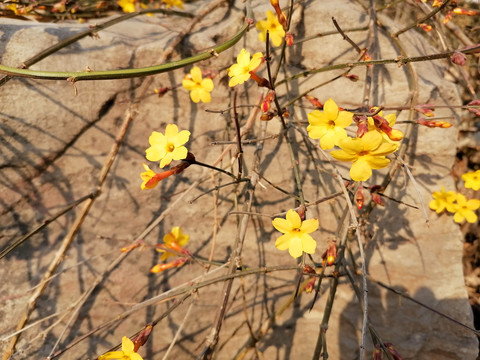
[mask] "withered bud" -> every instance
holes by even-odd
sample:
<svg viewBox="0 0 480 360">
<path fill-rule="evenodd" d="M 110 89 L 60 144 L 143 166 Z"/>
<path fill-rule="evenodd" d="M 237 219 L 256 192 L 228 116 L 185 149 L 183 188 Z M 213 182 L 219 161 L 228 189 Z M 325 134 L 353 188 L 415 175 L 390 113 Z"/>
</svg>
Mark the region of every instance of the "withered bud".
<svg viewBox="0 0 480 360">
<path fill-rule="evenodd" d="M 359 76 L 354 74 L 344 74 L 346 75 L 342 75 L 347 78 L 351 81 L 353 82 L 357 82 L 359 80 Z"/>
<path fill-rule="evenodd" d="M 148 324 L 133 340 L 134 346 L 134 352 L 138 351 L 140 347 L 144 345 L 148 339 L 150 335 L 153 330 L 153 328 L 152 324 Z"/>
<path fill-rule="evenodd" d="M 310 277 L 310 278 L 305 288 L 305 292 L 307 293 L 311 293 L 313 290 L 315 285 L 316 279 L 316 277 Z"/>
<path fill-rule="evenodd" d="M 306 217 L 306 209 L 305 205 L 301 205 L 296 212 L 299 214 L 301 221 L 305 221 Z"/>
<path fill-rule="evenodd" d="M 154 89 L 154 92 L 159 96 L 157 97 L 161 97 L 167 93 L 170 89 L 169 87 L 161 87 L 163 88 L 158 88 Z"/>
<path fill-rule="evenodd" d="M 372 201 L 373 201 L 378 205 L 380 206 L 384 206 L 384 202 L 382 197 L 376 192 L 372 192 L 371 195 Z"/>
<path fill-rule="evenodd" d="M 364 134 L 368 132 L 368 120 L 367 116 L 354 114 L 353 119 L 353 120 L 357 125 L 357 137 L 361 138 Z"/>
<path fill-rule="evenodd" d="M 270 121 L 275 115 L 275 113 L 270 111 L 266 113 L 265 113 L 260 116 L 260 120 L 265 121 Z"/>
</svg>

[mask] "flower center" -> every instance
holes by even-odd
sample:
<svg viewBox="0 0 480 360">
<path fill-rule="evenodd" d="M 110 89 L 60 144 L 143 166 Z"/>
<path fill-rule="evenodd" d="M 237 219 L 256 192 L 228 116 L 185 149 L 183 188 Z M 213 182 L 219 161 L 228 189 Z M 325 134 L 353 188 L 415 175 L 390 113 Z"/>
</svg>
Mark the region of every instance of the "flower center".
<svg viewBox="0 0 480 360">
<path fill-rule="evenodd" d="M 175 146 L 171 143 L 168 143 L 166 146 L 167 153 L 168 152 L 173 152 L 175 150 Z"/>
<path fill-rule="evenodd" d="M 295 228 L 291 230 L 294 232 L 298 232 L 302 231 L 298 228 Z"/>
</svg>

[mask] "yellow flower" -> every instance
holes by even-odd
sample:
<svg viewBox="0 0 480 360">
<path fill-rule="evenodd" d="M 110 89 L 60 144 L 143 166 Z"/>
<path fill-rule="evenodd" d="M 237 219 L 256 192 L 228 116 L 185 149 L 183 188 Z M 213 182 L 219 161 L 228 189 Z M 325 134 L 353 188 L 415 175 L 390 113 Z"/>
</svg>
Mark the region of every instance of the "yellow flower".
<svg viewBox="0 0 480 360">
<path fill-rule="evenodd" d="M 470 188 L 476 191 L 480 190 L 480 170 L 478 170 L 474 172 L 469 172 L 462 175 L 462 178 L 465 182 L 465 186 L 466 188 Z"/>
<path fill-rule="evenodd" d="M 143 163 L 143 167 L 147 171 L 140 174 L 141 178 L 143 182 L 141 185 L 141 189 L 143 190 L 147 189 L 151 189 L 155 187 L 158 183 L 159 182 L 154 180 L 152 181 L 150 180 L 155 179 L 156 173 L 150 169 L 148 165 L 144 164 Z"/>
<path fill-rule="evenodd" d="M 125 13 L 130 13 L 135 12 L 135 0 L 118 0 L 117 3 L 122 9 Z"/>
<path fill-rule="evenodd" d="M 336 145 L 338 145 L 341 139 L 347 138 L 347 134 L 345 130 L 352 122 L 353 114 L 346 111 L 339 111 L 339 109 L 335 102 L 331 99 L 328 99 L 323 106 L 324 112 L 317 110 L 307 114 L 310 126 L 306 127 L 310 138 L 315 139 L 320 139 L 320 146 L 324 149 L 331 149 Z"/>
<path fill-rule="evenodd" d="M 171 232 L 165 235 L 163 239 L 166 248 L 169 248 L 181 253 L 186 250 L 182 248 L 189 242 L 189 235 L 182 233 L 181 228 L 177 226 L 172 228 Z M 161 260 L 163 261 L 172 256 L 176 256 L 176 253 L 170 252 L 164 249 L 158 249 L 157 247 L 156 251 L 162 252 Z"/>
<path fill-rule="evenodd" d="M 457 193 L 456 196 L 456 202 L 454 205 L 455 210 L 454 219 L 455 222 L 460 223 L 465 220 L 470 223 L 476 223 L 478 218 L 474 211 L 480 207 L 480 200 L 476 199 L 467 200 L 464 195 Z"/>
<path fill-rule="evenodd" d="M 146 158 L 150 161 L 160 161 L 160 167 L 162 168 L 171 163 L 172 160 L 181 160 L 187 158 L 188 151 L 184 145 L 189 140 L 190 132 L 185 130 L 178 132 L 178 127 L 174 124 L 168 124 L 165 131 L 165 135 L 159 132 L 153 131 L 149 138 L 149 142 L 151 147 L 146 150 Z"/>
<path fill-rule="evenodd" d="M 177 6 L 179 8 L 183 9 L 183 1 L 181 0 L 161 0 L 162 2 L 166 4 L 166 8 L 169 8 L 173 6 Z"/>
<path fill-rule="evenodd" d="M 282 41 L 285 36 L 285 31 L 282 26 L 279 22 L 276 16 L 272 11 L 268 10 L 267 13 L 267 20 L 258 21 L 256 24 L 256 28 L 260 31 L 259 38 L 260 41 L 264 42 L 266 41 L 266 37 L 267 29 L 269 32 L 269 37 L 276 48 L 281 45 Z"/>
<path fill-rule="evenodd" d="M 125 360 L 144 360 L 139 354 L 134 351 L 134 345 L 132 341 L 128 337 L 124 336 L 122 339 L 122 351 L 116 351 L 108 352 L 100 356 L 99 356 L 98 360 L 108 360 L 112 359 Z"/>
<path fill-rule="evenodd" d="M 273 226 L 279 231 L 284 234 L 276 240 L 275 245 L 279 250 L 284 250 L 288 249 L 290 254 L 293 258 L 297 258 L 301 256 L 303 252 L 313 254 L 316 248 L 316 242 L 309 234 L 317 230 L 319 226 L 318 219 L 310 219 L 302 221 L 298 213 L 290 208 L 286 215 L 286 219 L 280 218 L 275 218 L 272 222 Z"/>
<path fill-rule="evenodd" d="M 404 136 L 403 132 L 397 129 L 392 129 L 396 121 L 396 115 L 392 113 L 384 116 L 383 111 L 380 111 L 377 115 L 386 120 L 387 124 L 380 124 L 377 126 L 375 126 L 375 122 L 373 117 L 368 117 L 368 131 L 377 131 L 381 133 L 384 139 L 388 142 L 392 143 L 396 143 L 401 140 Z M 371 109 L 376 111 L 379 107 L 374 107 Z M 382 126 L 383 125 L 388 125 L 388 127 Z"/>
<path fill-rule="evenodd" d="M 362 138 L 347 138 L 340 140 L 339 147 L 343 150 L 335 150 L 330 153 L 334 158 L 343 161 L 348 161 L 353 162 L 350 172 L 351 178 L 355 181 L 366 181 L 372 174 L 372 169 L 380 169 L 386 167 L 391 161 L 384 156 L 393 153 L 399 147 L 395 144 L 384 142 L 383 137 L 377 131 L 367 132 Z"/>
<path fill-rule="evenodd" d="M 454 203 L 456 199 L 456 192 L 452 191 L 446 192 L 442 185 L 441 191 L 436 191 L 432 193 L 433 200 L 429 204 L 430 209 L 434 210 L 438 213 L 440 213 L 446 209 L 449 212 L 455 212 Z"/>
<path fill-rule="evenodd" d="M 232 87 L 243 83 L 249 79 L 251 75 L 250 74 L 251 71 L 255 71 L 261 63 L 263 54 L 259 52 L 254 54 L 250 60 L 250 53 L 243 48 L 237 57 L 237 63 L 232 65 L 228 70 L 228 74 L 231 78 L 229 82 L 229 86 Z"/>
<path fill-rule="evenodd" d="M 199 67 L 194 66 L 189 74 L 186 75 L 182 82 L 183 87 L 190 92 L 190 96 L 192 101 L 196 103 L 200 101 L 207 103 L 211 101 L 211 97 L 210 92 L 213 90 L 214 86 L 212 79 L 202 79 L 202 73 Z"/>
</svg>

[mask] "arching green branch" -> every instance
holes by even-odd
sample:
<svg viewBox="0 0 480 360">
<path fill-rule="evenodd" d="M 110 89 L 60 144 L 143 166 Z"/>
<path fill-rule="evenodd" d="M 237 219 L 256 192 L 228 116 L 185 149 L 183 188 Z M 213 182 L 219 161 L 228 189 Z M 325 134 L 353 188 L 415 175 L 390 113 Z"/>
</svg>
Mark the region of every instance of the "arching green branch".
<svg viewBox="0 0 480 360">
<path fill-rule="evenodd" d="M 21 77 L 51 80 L 68 80 L 74 82 L 82 80 L 95 80 L 120 79 L 147 76 L 166 72 L 186 66 L 215 56 L 231 47 L 241 39 L 250 25 L 246 22 L 234 36 L 224 43 L 210 50 L 194 56 L 165 64 L 148 67 L 102 71 L 96 71 L 66 72 L 38 71 L 25 69 L 21 69 L 0 65 L 0 72 L 13 77 Z"/>
</svg>

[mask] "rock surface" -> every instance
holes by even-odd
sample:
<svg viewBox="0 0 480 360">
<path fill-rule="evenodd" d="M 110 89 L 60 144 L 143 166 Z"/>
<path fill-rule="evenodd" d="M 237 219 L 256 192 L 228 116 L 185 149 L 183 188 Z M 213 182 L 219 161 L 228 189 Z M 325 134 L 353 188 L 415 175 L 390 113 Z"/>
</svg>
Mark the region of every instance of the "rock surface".
<svg viewBox="0 0 480 360">
<path fill-rule="evenodd" d="M 229 179 L 192 166 L 176 178 L 165 179 L 155 190 L 140 191 L 140 174 L 151 131 L 164 131 L 165 125 L 172 122 L 192 133 L 188 147 L 200 161 L 212 164 L 227 145 L 212 145 L 212 141 L 234 138 L 233 118 L 228 114 L 204 110 L 224 110 L 233 104 L 225 70 L 244 46 L 252 52 L 264 51 L 254 28 L 234 48 L 198 65 L 203 69 L 217 71 L 211 104 L 194 104 L 179 85 L 187 69 L 154 76 L 148 87 L 145 79 L 77 82 L 77 97 L 70 82 L 15 78 L 0 89 L 0 179 L 0 248 L 27 233 L 67 205 L 95 190 L 99 174 L 130 105 L 135 98 L 134 118 L 104 186 L 60 267 L 37 305 L 29 323 L 40 321 L 21 336 L 15 359 L 47 357 L 60 335 L 60 348 L 131 307 L 201 275 L 204 269 L 196 263 L 154 275 L 148 270 L 160 260 L 153 248 L 173 226 L 180 226 L 191 238 L 188 248 L 206 259 L 215 240 L 214 260 L 227 261 L 238 229 L 233 192 L 238 191 L 240 202 L 244 202 L 245 185 L 223 187 L 216 196 L 212 192 L 189 203 L 198 196 Z M 385 208 L 375 209 L 370 219 L 366 249 L 368 272 L 373 279 L 407 292 L 411 297 L 469 326 L 472 322 L 461 268 L 462 236 L 450 217 L 429 212 L 427 224 L 420 203 L 428 205 L 432 191 L 454 187 L 450 174 L 455 155 L 457 132 L 454 127 L 447 130 L 415 128 L 405 161 L 411 168 L 415 182 L 401 169 L 386 194 L 421 208 L 415 209 L 387 200 Z M 476 336 L 432 312 L 383 289 L 373 281 L 369 283 L 369 319 L 384 342 L 392 342 L 405 359 L 475 359 L 479 350 Z M 31 67 L 38 70 L 98 70 L 148 66 L 157 63 L 178 32 L 190 21 L 159 17 L 136 18 L 98 33 L 100 38 L 86 38 Z M 2 283 L 0 336 L 4 338 L 13 332 L 27 301 L 79 213 L 80 206 L 51 224 L 1 261 L 0 276 Z M 296 272 L 283 271 L 249 276 L 235 281 L 219 345 L 218 359 L 232 359 L 249 339 L 247 319 L 255 330 L 263 324 L 273 310 L 279 309 L 296 287 Z M 209 333 L 221 298 L 222 283 L 203 288 L 160 321 L 148 343 L 139 351 L 145 359 L 161 358 L 178 330 L 182 330 L 170 357 L 193 360 L 200 352 Z M 328 281 L 324 279 L 320 300 L 309 313 L 312 296 L 304 295 L 278 319 L 276 324 L 256 346 L 266 359 L 311 359 L 328 293 Z M 43 49 L 76 32 L 86 29 L 86 25 L 31 23 L 6 21 L 1 30 L 2 65 L 16 66 Z M 346 277 L 341 278 L 327 334 L 330 359 L 358 359 L 362 311 Z M 308 2 L 295 8 L 293 33 L 296 39 L 333 30 L 332 15 L 344 29 L 368 25 L 368 15 L 354 3 L 344 0 L 333 2 Z M 179 301 L 179 297 L 147 307 L 99 331 L 66 352 L 61 359 L 93 359 L 120 342 L 122 336 L 133 334 Z M 241 1 L 215 9 L 194 28 L 196 32 L 182 41 L 173 59 L 199 52 L 228 39 L 242 23 L 243 5 Z M 289 75 L 330 64 L 357 61 L 357 53 L 337 34 L 298 44 L 287 50 Z M 256 120 L 248 138 L 271 137 L 265 141 L 259 169 L 266 180 L 291 192 L 295 190 L 288 151 L 283 140 L 274 136 L 282 130 L 276 118 L 267 124 Z M 253 267 L 296 264 L 293 259 L 273 246 L 277 235 L 268 217 L 254 216 L 248 228 L 242 256 L 243 264 Z M 405 68 L 389 65 L 373 67 L 371 105 L 406 106 L 411 94 Z M 418 102 L 442 105 L 461 105 L 457 87 L 443 78 L 444 62 L 413 63 L 419 81 Z M 328 162 L 317 160 L 324 173 L 318 173 L 298 132 L 296 142 L 306 197 L 310 201 L 340 190 Z M 323 102 L 332 97 L 343 108 L 356 108 L 362 103 L 366 69 L 359 67 L 350 71 L 361 78 L 356 84 L 343 77 L 311 92 Z M 144 239 L 146 246 L 130 253 L 105 279 L 69 323 L 71 313 L 66 312 L 118 256 L 121 248 L 128 245 L 165 211 L 164 220 Z M 307 216 L 320 219 L 316 262 L 337 229 L 338 221 L 331 210 L 345 207 L 345 200 L 338 199 L 311 208 Z M 253 212 L 270 215 L 295 207 L 292 199 L 262 180 L 256 191 Z M 288 84 L 288 99 L 342 73 L 342 69 L 295 80 Z M 409 57 L 434 52 L 417 34 L 409 32 L 399 37 Z M 383 31 L 378 30 L 372 58 L 393 58 L 400 55 Z M 239 105 L 254 105 L 264 91 L 249 83 L 237 93 Z M 256 143 L 244 145 L 245 163 L 251 177 Z M 296 106 L 290 109 L 292 122 L 306 121 L 308 109 Z M 436 110 L 436 116 L 453 116 L 458 123 L 460 114 L 446 108 Z M 366 31 L 349 34 L 361 47 L 365 47 Z M 239 119 L 244 126 L 253 108 L 239 107 Z M 258 20 L 264 16 L 267 6 L 256 4 L 253 10 Z M 208 1 L 186 5 L 186 11 L 198 12 Z M 153 88 L 172 87 L 162 98 L 154 94 Z M 378 171 L 368 184 L 380 183 L 386 171 Z M 279 87 L 280 103 L 287 102 L 285 84 Z M 226 167 L 231 161 L 234 150 L 220 163 Z M 367 339 L 367 357 L 371 357 L 372 343 Z M 408 111 L 401 111 L 399 120 L 408 120 Z M 358 261 L 358 247 L 352 245 L 354 258 Z M 349 169 L 338 163 L 338 168 L 346 175 Z M 183 319 L 195 297 L 188 320 Z M 385 18 L 379 17 L 384 24 L 393 25 Z"/>
</svg>

